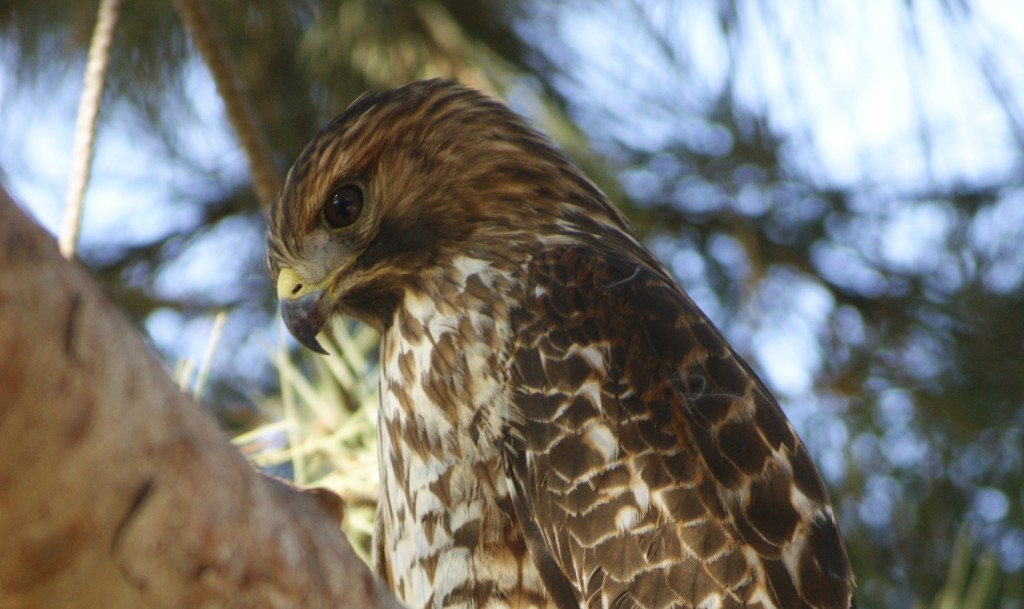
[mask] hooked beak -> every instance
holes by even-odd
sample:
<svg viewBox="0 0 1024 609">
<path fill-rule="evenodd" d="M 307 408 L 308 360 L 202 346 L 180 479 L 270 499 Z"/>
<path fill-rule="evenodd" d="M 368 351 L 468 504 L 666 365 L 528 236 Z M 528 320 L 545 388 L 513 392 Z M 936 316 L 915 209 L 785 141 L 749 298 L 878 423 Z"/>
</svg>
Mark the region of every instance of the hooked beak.
<svg viewBox="0 0 1024 609">
<path fill-rule="evenodd" d="M 332 307 L 330 299 L 323 288 L 310 285 L 303 281 L 292 268 L 282 268 L 278 276 L 277 288 L 282 318 L 289 331 L 298 342 L 312 351 L 325 355 L 329 353 L 316 341 L 316 337 L 325 324 Z"/>
</svg>

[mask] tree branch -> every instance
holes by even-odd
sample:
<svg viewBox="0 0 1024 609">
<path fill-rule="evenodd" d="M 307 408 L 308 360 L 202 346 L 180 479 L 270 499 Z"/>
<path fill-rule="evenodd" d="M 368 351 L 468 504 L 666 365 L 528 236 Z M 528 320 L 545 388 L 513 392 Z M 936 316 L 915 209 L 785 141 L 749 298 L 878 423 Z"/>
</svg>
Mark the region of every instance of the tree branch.
<svg viewBox="0 0 1024 609">
<path fill-rule="evenodd" d="M 111 48 L 119 11 L 120 0 L 101 0 L 96 23 L 90 45 L 76 122 L 72 156 L 72 168 L 70 173 L 60 237 L 60 249 L 66 258 L 74 257 L 80 227 L 82 210 L 93 154 L 93 145 L 97 120 Z"/>
<path fill-rule="evenodd" d="M 280 187 L 280 175 L 274 164 L 270 148 L 266 140 L 263 127 L 248 98 L 232 64 L 227 49 L 220 36 L 206 3 L 199 0 L 176 0 L 175 4 L 196 47 L 210 71 L 219 94 L 225 106 L 228 118 L 236 133 L 248 160 L 256 195 L 264 211 L 268 210 Z"/>
<path fill-rule="evenodd" d="M 357 558 L 321 501 L 260 475 L 245 462 L 205 413 L 183 396 L 128 323 L 80 267 L 62 258 L 52 238 L 22 212 L 0 187 L 0 399 L 0 607 L 83 607 L 400 607 Z"/>
</svg>

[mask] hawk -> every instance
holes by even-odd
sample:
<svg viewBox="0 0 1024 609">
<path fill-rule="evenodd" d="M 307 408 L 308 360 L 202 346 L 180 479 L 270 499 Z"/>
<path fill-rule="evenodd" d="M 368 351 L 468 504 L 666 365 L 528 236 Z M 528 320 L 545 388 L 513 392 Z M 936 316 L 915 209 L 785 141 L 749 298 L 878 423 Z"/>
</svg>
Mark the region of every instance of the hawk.
<svg viewBox="0 0 1024 609">
<path fill-rule="evenodd" d="M 450 81 L 432 79 L 361 97 L 320 131 L 295 162 L 268 219 L 268 258 L 286 325 L 301 344 L 323 353 L 315 337 L 329 319 L 343 314 L 367 323 L 381 332 L 379 445 L 381 492 L 376 519 L 373 563 L 377 573 L 410 608 L 500 608 L 509 607 L 847 609 L 852 605 L 853 576 L 826 491 L 805 447 L 762 382 L 634 234 L 622 213 L 550 142 L 499 101 Z"/>
</svg>

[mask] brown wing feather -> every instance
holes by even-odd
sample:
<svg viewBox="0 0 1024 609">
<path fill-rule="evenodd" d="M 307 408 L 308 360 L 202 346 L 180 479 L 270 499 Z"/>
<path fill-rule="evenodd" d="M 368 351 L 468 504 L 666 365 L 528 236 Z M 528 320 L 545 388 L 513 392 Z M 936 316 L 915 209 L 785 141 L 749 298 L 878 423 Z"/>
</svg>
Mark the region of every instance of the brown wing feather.
<svg viewBox="0 0 1024 609">
<path fill-rule="evenodd" d="M 737 607 L 761 604 L 766 607 L 847 609 L 852 601 L 852 575 L 825 490 L 809 455 L 772 396 L 693 303 L 647 256 L 634 258 L 587 247 L 566 247 L 538 254 L 530 264 L 524 307 L 514 313 L 514 342 L 510 359 L 515 404 L 523 419 L 510 438 L 510 466 L 520 518 L 537 523 L 533 551 L 549 553 L 537 561 L 542 568 L 556 565 L 589 607 Z"/>
</svg>

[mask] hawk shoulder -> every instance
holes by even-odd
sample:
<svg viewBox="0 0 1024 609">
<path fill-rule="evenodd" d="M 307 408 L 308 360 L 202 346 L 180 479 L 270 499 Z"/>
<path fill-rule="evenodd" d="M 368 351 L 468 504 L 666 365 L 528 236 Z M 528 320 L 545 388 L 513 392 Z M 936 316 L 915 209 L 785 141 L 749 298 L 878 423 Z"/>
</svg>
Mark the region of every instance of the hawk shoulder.
<svg viewBox="0 0 1024 609">
<path fill-rule="evenodd" d="M 726 607 L 845 608 L 851 604 L 852 575 L 824 486 L 806 450 L 772 396 L 711 323 L 652 258 L 593 245 L 560 246 L 537 254 L 529 264 L 522 305 L 513 312 L 509 372 L 518 423 L 510 429 L 509 474 L 518 521 L 532 523 L 524 532 L 546 584 L 558 595 L 575 597 L 563 603 L 596 607 Z"/>
</svg>

